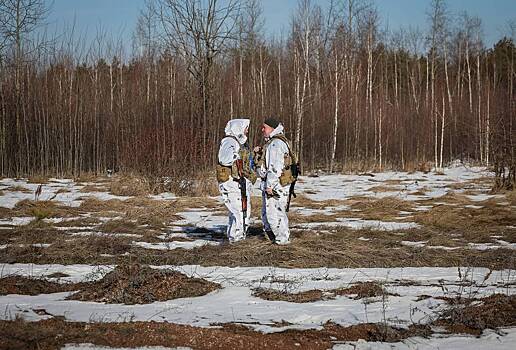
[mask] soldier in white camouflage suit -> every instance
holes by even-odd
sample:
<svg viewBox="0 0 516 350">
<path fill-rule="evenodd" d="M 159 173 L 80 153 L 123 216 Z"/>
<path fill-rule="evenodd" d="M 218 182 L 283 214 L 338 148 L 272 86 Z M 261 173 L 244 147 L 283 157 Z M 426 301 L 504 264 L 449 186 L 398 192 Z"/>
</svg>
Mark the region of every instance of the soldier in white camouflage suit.
<svg viewBox="0 0 516 350">
<path fill-rule="evenodd" d="M 229 211 L 228 217 L 227 236 L 230 243 L 234 243 L 244 239 L 249 222 L 251 211 L 251 197 L 252 185 L 256 180 L 256 176 L 252 169 L 251 153 L 247 144 L 247 136 L 250 120 L 248 119 L 233 119 L 228 122 L 225 129 L 226 136 L 221 140 L 218 154 L 217 177 L 220 192 L 225 205 Z M 242 160 L 243 166 L 243 174 L 246 180 L 247 208 L 246 216 L 244 221 L 241 190 L 238 181 L 240 177 L 236 164 L 238 160 Z"/>
<path fill-rule="evenodd" d="M 258 147 L 254 148 L 258 174 L 262 181 L 260 187 L 262 191 L 262 219 L 265 233 L 275 244 L 284 245 L 290 243 L 290 236 L 287 213 L 287 205 L 291 183 L 295 181 L 291 169 L 292 164 L 297 164 L 296 156 L 292 153 L 290 143 L 284 135 L 284 126 L 275 118 L 271 117 L 266 119 L 262 127 L 262 132 L 266 142 L 263 148 Z"/>
</svg>

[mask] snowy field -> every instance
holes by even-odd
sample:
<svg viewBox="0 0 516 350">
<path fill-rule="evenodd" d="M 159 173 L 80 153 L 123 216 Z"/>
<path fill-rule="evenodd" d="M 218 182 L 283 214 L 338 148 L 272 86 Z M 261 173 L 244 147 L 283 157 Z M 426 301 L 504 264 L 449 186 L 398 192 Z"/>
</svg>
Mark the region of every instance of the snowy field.
<svg viewBox="0 0 516 350">
<path fill-rule="evenodd" d="M 236 348 L 255 348 L 257 336 L 270 339 L 269 348 L 392 349 L 447 349 L 470 348 L 510 349 L 516 340 L 514 300 L 516 289 L 516 203 L 514 193 L 490 193 L 492 174 L 485 169 L 458 165 L 437 173 L 388 172 L 356 175 L 328 175 L 300 178 L 289 216 L 293 243 L 284 247 L 273 246 L 260 232 L 258 183 L 254 192 L 251 229 L 245 242 L 230 246 L 224 238 L 226 219 L 224 207 L 217 197 L 187 198 L 168 193 L 153 195 L 121 195 L 113 185 L 115 178 L 82 182 L 65 179 L 50 179 L 41 186 L 41 196 L 34 197 L 39 184 L 23 179 L 0 179 L 0 277 L 5 286 L 0 288 L 0 317 L 4 326 L 21 319 L 34 326 L 53 319 L 72 324 L 102 324 L 159 323 L 194 327 L 192 332 L 223 330 L 237 338 L 247 336 Z M 177 271 L 189 279 L 196 279 L 219 286 L 202 295 L 158 299 L 144 303 L 126 303 L 72 298 L 87 284 L 105 281 L 119 264 L 147 264 L 153 271 Z M 458 331 L 444 322 L 450 309 L 461 303 L 473 308 L 489 304 L 483 300 L 500 297 L 507 302 L 507 321 L 478 329 L 469 323 Z M 84 341 L 63 341 L 47 348 L 80 349 L 113 349 L 132 348 L 161 349 L 216 348 L 220 345 L 173 341 L 123 346 L 93 337 Z M 401 334 L 416 327 L 425 327 L 427 333 L 384 339 L 355 339 L 345 332 L 328 336 L 331 327 L 347 330 L 370 324 L 394 328 Z M 51 282 L 53 286 L 31 292 L 30 280 Z M 59 286 L 75 286 L 62 291 Z"/>
</svg>

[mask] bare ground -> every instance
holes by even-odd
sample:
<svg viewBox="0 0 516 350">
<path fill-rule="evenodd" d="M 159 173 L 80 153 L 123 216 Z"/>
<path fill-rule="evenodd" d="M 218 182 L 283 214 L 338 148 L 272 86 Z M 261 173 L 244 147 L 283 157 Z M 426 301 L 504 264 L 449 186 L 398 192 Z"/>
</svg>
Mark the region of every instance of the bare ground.
<svg viewBox="0 0 516 350">
<path fill-rule="evenodd" d="M 322 330 L 312 330 L 304 331 L 290 330 L 278 333 L 264 334 L 251 330 L 246 327 L 232 324 L 221 325 L 217 328 L 201 328 L 167 323 L 147 322 L 115 323 L 117 324 L 67 322 L 58 318 L 31 323 L 20 320 L 10 321 L 0 321 L 0 349 L 12 350 L 23 349 L 33 349 L 44 350 L 61 348 L 64 344 L 75 343 L 91 343 L 103 346 L 119 347 L 162 346 L 172 347 L 185 346 L 195 349 L 288 349 L 330 349 L 335 341 L 352 341 L 362 339 L 373 341 L 386 341 L 393 342 L 417 335 L 430 335 L 429 327 L 413 326 L 408 329 L 398 329 L 388 326 L 376 324 L 361 324 L 348 327 L 344 327 L 331 323 L 325 324 Z"/>
</svg>

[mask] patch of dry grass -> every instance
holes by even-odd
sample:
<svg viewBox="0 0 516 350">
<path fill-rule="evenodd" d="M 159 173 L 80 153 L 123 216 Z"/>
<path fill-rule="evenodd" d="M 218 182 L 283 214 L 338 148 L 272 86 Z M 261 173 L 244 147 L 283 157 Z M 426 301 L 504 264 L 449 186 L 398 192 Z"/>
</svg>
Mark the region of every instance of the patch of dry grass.
<svg viewBox="0 0 516 350">
<path fill-rule="evenodd" d="M 417 162 L 415 161 L 411 161 L 406 163 L 405 168 L 406 169 L 408 173 L 413 173 L 418 172 L 429 173 L 432 169 L 433 164 L 429 161 L 421 161 Z"/>
<path fill-rule="evenodd" d="M 103 222 L 98 219 L 94 217 L 80 217 L 73 219 L 59 222 L 59 223 L 54 224 L 57 226 L 62 227 L 84 227 L 95 226 L 100 224 Z"/>
<path fill-rule="evenodd" d="M 111 189 L 102 184 L 97 184 L 93 185 L 87 184 L 89 185 L 85 185 L 80 191 L 81 193 L 100 192 L 109 192 L 110 190 Z"/>
<path fill-rule="evenodd" d="M 298 303 L 306 303 L 318 301 L 323 299 L 324 295 L 321 290 L 312 290 L 296 293 L 290 293 L 273 289 L 258 288 L 253 291 L 253 296 L 266 300 L 273 301 L 282 301 Z"/>
<path fill-rule="evenodd" d="M 0 295 L 16 294 L 25 295 L 34 295 L 55 293 L 75 290 L 73 284 L 64 284 L 53 282 L 40 278 L 32 278 L 14 275 L 0 278 Z"/>
<path fill-rule="evenodd" d="M 502 230 L 507 226 L 516 222 L 516 212 L 506 207 L 497 205 L 496 202 L 483 201 L 485 202 L 475 203 L 484 207 L 477 209 L 471 208 L 467 208 L 462 205 L 458 206 L 437 205 L 426 211 L 422 211 L 414 213 L 414 221 L 423 225 L 437 229 L 447 231 L 460 230 L 470 235 L 465 239 L 473 239 L 475 235 L 483 233 L 488 234 Z"/>
<path fill-rule="evenodd" d="M 177 206 L 177 211 L 183 211 L 188 210 L 192 208 L 201 208 L 199 207 L 210 209 L 218 209 L 224 206 L 223 204 L 219 202 L 216 198 L 204 197 L 179 197 L 174 201 L 176 208 Z"/>
<path fill-rule="evenodd" d="M 295 224 L 315 223 L 319 223 L 323 225 L 328 222 L 332 222 L 335 221 L 338 216 L 330 214 L 322 214 L 302 215 L 294 213 L 293 213 L 289 215 L 289 221 Z"/>
<path fill-rule="evenodd" d="M 34 201 L 26 199 L 16 203 L 14 210 L 24 216 L 33 216 L 39 219 L 48 218 L 57 215 L 57 207 L 56 203 L 49 201 Z"/>
<path fill-rule="evenodd" d="M 114 211 L 118 212 L 122 212 L 126 210 L 128 206 L 124 201 L 117 199 L 111 199 L 106 201 L 98 199 L 94 197 L 87 197 L 86 196 L 79 207 L 83 212 L 89 212 L 93 213 L 104 212 L 110 212 Z"/>
<path fill-rule="evenodd" d="M 59 188 L 57 192 L 56 191 L 55 195 L 65 193 L 70 193 L 71 191 L 70 189 L 66 188 Z"/>
<path fill-rule="evenodd" d="M 505 192 L 504 194 L 507 200 L 512 206 L 516 206 L 516 189 L 513 189 L 515 190 Z"/>
<path fill-rule="evenodd" d="M 91 172 L 85 172 L 74 178 L 74 181 L 78 183 L 81 182 L 94 182 L 99 181 L 100 177 L 96 174 Z"/>
<path fill-rule="evenodd" d="M 146 205 L 132 207 L 127 210 L 125 216 L 126 219 L 133 220 L 139 225 L 147 225 L 152 228 L 159 229 L 164 227 L 171 222 L 176 220 L 179 218 L 175 214 L 177 210 L 174 202 L 157 201 L 149 200 Z"/>
<path fill-rule="evenodd" d="M 147 266 L 143 266 L 138 264 L 123 264 L 118 266 L 112 271 L 105 275 L 101 280 L 84 284 L 80 291 L 66 298 L 72 300 L 91 301 L 120 304 L 146 304 L 158 301 L 164 301 L 178 298 L 202 296 L 221 288 L 219 284 L 198 278 L 191 278 L 177 271 L 153 269 Z"/>
<path fill-rule="evenodd" d="M 0 219 L 4 219 L 14 217 L 12 216 L 16 216 L 12 214 L 15 214 L 14 211 L 8 208 L 2 207 L 0 207 Z"/>
<path fill-rule="evenodd" d="M 111 194 L 121 196 L 141 196 L 151 194 L 153 193 L 151 186 L 148 180 L 143 177 L 136 176 L 132 175 L 117 175 L 112 178 L 109 184 L 109 190 Z"/>
<path fill-rule="evenodd" d="M 291 206 L 313 209 L 323 209 L 327 207 L 333 207 L 337 206 L 346 205 L 350 203 L 348 200 L 342 200 L 334 199 L 319 201 L 312 200 L 303 194 L 302 193 L 298 193 L 296 198 L 292 198 L 291 202 Z"/>
<path fill-rule="evenodd" d="M 29 177 L 27 181 L 28 183 L 37 184 L 47 184 L 49 181 L 49 177 L 47 176 L 39 175 L 36 175 Z"/>
<path fill-rule="evenodd" d="M 137 234 L 141 231 L 136 223 L 131 221 L 126 220 L 122 220 L 111 220 L 106 222 L 102 224 L 98 227 L 99 231 L 107 233 L 122 233 Z"/>
<path fill-rule="evenodd" d="M 443 326 L 452 333 L 469 333 L 479 335 L 486 329 L 496 329 L 500 327 L 509 327 L 516 326 L 516 295 L 494 294 L 488 297 L 480 299 L 454 299 L 452 304 L 442 312 L 439 318 L 433 324 Z"/>
<path fill-rule="evenodd" d="M 36 322 L 27 322 L 20 318 L 13 321 L 0 321 L 0 348 L 12 350 L 30 349 L 47 350 L 61 349 L 66 344 L 90 343 L 100 346 L 115 348 L 136 348 L 154 346 L 171 348 L 184 347 L 195 349 L 225 349 L 242 350 L 257 349 L 280 350 L 322 350 L 332 348 L 336 341 L 358 341 L 356 340 L 398 342 L 409 337 L 420 336 L 428 337 L 432 332 L 429 326 L 411 325 L 404 330 L 381 324 L 366 323 L 345 327 L 329 322 L 317 330 L 292 330 L 265 334 L 237 324 L 218 324 L 214 327 L 207 328 L 163 322 L 116 322 L 111 323 L 97 322 L 66 322 L 62 316 Z M 46 310 L 38 310 L 44 314 Z"/>
<path fill-rule="evenodd" d="M 347 288 L 341 288 L 323 291 L 317 289 L 294 293 L 273 289 L 258 288 L 253 291 L 253 295 L 262 299 L 273 301 L 282 301 L 298 303 L 307 303 L 316 301 L 333 299 L 337 296 L 344 295 L 355 295 L 354 299 L 370 298 L 375 297 L 393 295 L 389 293 L 377 282 L 358 282 Z"/>
<path fill-rule="evenodd" d="M 40 220 L 46 218 L 67 217 L 71 217 L 79 215 L 79 210 L 76 208 L 61 205 L 60 203 L 51 201 L 35 201 L 26 199 L 17 203 L 14 208 L 12 212 L 15 216 L 33 216 Z"/>
<path fill-rule="evenodd" d="M 374 193 L 393 192 L 398 192 L 401 190 L 398 188 L 385 185 L 378 185 L 380 186 L 375 186 L 370 188 L 369 191 Z"/>
<path fill-rule="evenodd" d="M 214 171 L 198 172 L 195 176 L 181 176 L 173 178 L 170 184 L 171 190 L 174 193 L 180 196 L 198 197 L 211 196 L 215 196 L 219 195 L 218 183 L 217 182 Z"/>
<path fill-rule="evenodd" d="M 369 282 L 358 282 L 352 285 L 351 287 L 332 290 L 336 295 L 355 295 L 354 299 L 356 300 L 359 299 L 377 297 L 382 296 L 393 295 L 395 294 L 388 293 L 382 285 L 377 282 L 371 281 Z"/>
<path fill-rule="evenodd" d="M 17 227 L 10 232 L 9 237 L 11 242 L 18 244 L 23 244 L 28 245 L 33 244 L 46 243 L 51 244 L 56 242 L 65 238 L 64 234 L 60 232 L 55 230 L 52 226 L 47 224 L 43 222 L 32 222 L 31 224 L 24 226 Z"/>
<path fill-rule="evenodd" d="M 377 199 L 362 197 L 355 197 L 350 199 L 351 207 L 356 211 L 346 212 L 347 217 L 357 217 L 369 220 L 394 221 L 403 221 L 403 219 L 398 219 L 400 211 L 414 211 L 414 202 L 405 201 L 395 197 L 386 197 Z"/>
<path fill-rule="evenodd" d="M 15 185 L 17 186 L 11 186 L 5 189 L 5 191 L 10 192 L 18 192 L 27 193 L 31 193 L 34 191 L 30 191 L 32 190 L 26 188 L 19 185 Z"/>
</svg>

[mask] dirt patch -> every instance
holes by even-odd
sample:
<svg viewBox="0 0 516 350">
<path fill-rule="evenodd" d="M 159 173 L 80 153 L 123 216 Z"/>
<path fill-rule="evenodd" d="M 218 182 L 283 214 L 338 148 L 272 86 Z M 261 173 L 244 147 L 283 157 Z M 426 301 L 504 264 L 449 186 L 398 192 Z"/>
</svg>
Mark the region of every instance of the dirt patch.
<svg viewBox="0 0 516 350">
<path fill-rule="evenodd" d="M 9 277 L 0 278 L 0 295 L 16 294 L 23 295 L 32 295 L 47 294 L 74 290 L 74 284 L 62 284 L 45 280 L 46 279 L 34 278 L 30 278 L 22 276 L 14 276 L 7 276 Z"/>
<path fill-rule="evenodd" d="M 20 319 L 13 321 L 0 321 L 0 349 L 18 350 L 25 349 L 52 350 L 61 348 L 66 344 L 92 343 L 98 346 L 125 347 L 163 346 L 168 347 L 190 347 L 194 349 L 228 349 L 243 350 L 256 349 L 289 350 L 300 349 L 321 350 L 331 348 L 336 341 L 355 341 L 362 339 L 369 341 L 383 341 L 396 342 L 414 336 L 427 336 L 431 334 L 429 327 L 419 326 L 412 326 L 407 329 L 399 329 L 379 324 L 361 324 L 348 327 L 343 327 L 333 323 L 327 323 L 319 330 L 292 330 L 267 334 L 259 333 L 241 325 L 231 324 L 220 325 L 216 328 L 204 328 L 160 322 L 93 323 L 67 322 L 60 317 L 36 322 L 26 322 Z"/>
<path fill-rule="evenodd" d="M 445 327 L 450 333 L 467 333 L 479 335 L 487 328 L 494 329 L 501 327 L 511 327 L 516 326 L 516 295 L 495 294 L 488 297 L 480 299 L 456 299 L 451 303 L 450 307 L 443 312 L 434 324 Z"/>
<path fill-rule="evenodd" d="M 197 278 L 190 278 L 185 275 L 175 271 L 165 270 L 159 270 L 137 264 L 125 264 L 116 267 L 115 269 L 107 274 L 100 280 L 86 284 L 79 292 L 74 294 L 68 298 L 72 300 L 91 301 L 110 303 L 135 304 L 145 304 L 157 301 L 164 301 L 178 298 L 202 296 L 222 287 L 218 284 Z"/>
</svg>

